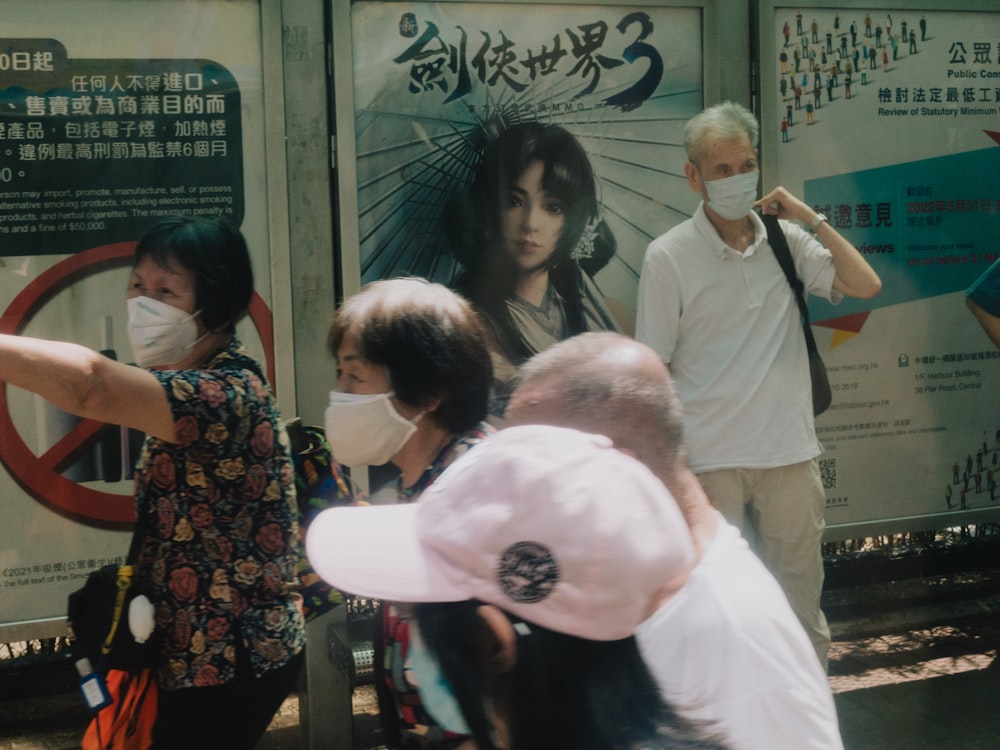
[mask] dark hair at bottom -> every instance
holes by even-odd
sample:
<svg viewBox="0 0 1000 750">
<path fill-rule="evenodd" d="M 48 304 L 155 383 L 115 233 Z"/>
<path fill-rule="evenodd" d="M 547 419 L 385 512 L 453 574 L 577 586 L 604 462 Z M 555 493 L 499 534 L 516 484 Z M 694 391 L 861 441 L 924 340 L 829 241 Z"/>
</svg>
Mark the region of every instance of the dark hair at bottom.
<svg viewBox="0 0 1000 750">
<path fill-rule="evenodd" d="M 550 750 L 559 746 L 587 750 L 629 749 L 638 746 L 649 749 L 722 750 L 724 744 L 703 725 L 687 720 L 666 703 L 639 652 L 634 637 L 613 641 L 590 641 L 527 623 L 530 634 L 517 637 L 518 658 L 510 683 L 511 750 Z M 415 613 L 422 637 L 452 689 L 479 750 L 496 750 L 486 707 L 490 702 L 487 686 L 492 678 L 479 668 L 483 658 L 479 635 L 483 626 L 477 612 L 480 601 L 417 605 Z"/>
</svg>

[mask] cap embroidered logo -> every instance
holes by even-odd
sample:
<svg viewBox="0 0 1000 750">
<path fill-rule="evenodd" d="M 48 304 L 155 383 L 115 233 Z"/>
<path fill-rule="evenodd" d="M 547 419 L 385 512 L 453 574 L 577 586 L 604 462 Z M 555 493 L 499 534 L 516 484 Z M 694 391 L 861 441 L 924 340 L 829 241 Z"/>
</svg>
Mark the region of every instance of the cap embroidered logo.
<svg viewBox="0 0 1000 750">
<path fill-rule="evenodd" d="M 533 603 L 543 600 L 552 592 L 559 580 L 559 566 L 547 547 L 534 542 L 519 542 L 508 547 L 498 561 L 497 579 L 502 591 L 512 600 L 519 603 Z"/>
</svg>

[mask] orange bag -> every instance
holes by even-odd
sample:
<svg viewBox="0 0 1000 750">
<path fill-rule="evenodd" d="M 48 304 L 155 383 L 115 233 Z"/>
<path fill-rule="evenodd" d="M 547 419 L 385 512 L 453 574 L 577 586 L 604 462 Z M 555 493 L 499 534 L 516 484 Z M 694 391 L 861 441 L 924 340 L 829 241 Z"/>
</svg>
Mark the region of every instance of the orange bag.
<svg viewBox="0 0 1000 750">
<path fill-rule="evenodd" d="M 113 669 L 109 670 L 105 677 L 107 690 L 112 699 L 112 703 L 99 711 L 93 718 L 86 731 L 82 743 L 83 750 L 145 750 L 152 745 L 152 732 L 157 710 L 157 689 L 155 671 L 148 668 L 135 673 Z"/>
</svg>

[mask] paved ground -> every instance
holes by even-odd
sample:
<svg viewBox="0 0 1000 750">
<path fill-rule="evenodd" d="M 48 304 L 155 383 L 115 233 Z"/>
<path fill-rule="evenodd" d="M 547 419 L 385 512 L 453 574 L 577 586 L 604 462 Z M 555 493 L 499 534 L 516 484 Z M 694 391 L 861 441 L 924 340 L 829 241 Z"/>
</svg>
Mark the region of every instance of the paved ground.
<svg viewBox="0 0 1000 750">
<path fill-rule="evenodd" d="M 994 709 L 993 698 L 1000 689 L 1000 663 L 996 660 L 1000 639 L 1000 615 L 995 614 L 952 625 L 944 625 L 844 642 L 835 642 L 832 652 L 830 675 L 846 750 L 914 750 L 929 749 L 994 750 L 1000 746 L 1000 714 Z"/>
<path fill-rule="evenodd" d="M 995 710 L 995 698 L 1000 692 L 1000 571 L 972 576 L 948 576 L 904 583 L 874 585 L 830 592 L 824 598 L 834 633 L 829 672 L 847 750 L 916 750 L 929 749 L 994 750 L 1000 746 L 1000 712 Z M 0 750 L 67 750 L 78 747 L 88 717 L 74 690 L 49 696 L 0 702 Z M 301 739 L 297 696 L 288 698 L 257 750 L 306 750 Z M 354 692 L 354 750 L 367 750 L 375 746 L 376 724 L 371 689 L 365 686 Z"/>
</svg>

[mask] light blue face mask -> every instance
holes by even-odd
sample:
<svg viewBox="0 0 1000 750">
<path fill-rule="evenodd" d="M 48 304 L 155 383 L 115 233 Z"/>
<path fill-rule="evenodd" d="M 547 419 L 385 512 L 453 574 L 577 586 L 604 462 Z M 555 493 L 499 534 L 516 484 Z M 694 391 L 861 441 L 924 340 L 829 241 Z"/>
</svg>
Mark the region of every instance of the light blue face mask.
<svg viewBox="0 0 1000 750">
<path fill-rule="evenodd" d="M 438 662 L 428 650 L 421 636 L 415 620 L 409 620 L 409 640 L 407 656 L 404 665 L 407 680 L 418 689 L 424 707 L 441 728 L 456 734 L 467 735 L 471 733 L 449 684 L 442 673 Z"/>
<path fill-rule="evenodd" d="M 758 171 L 754 171 L 735 175 L 727 178 L 703 182 L 709 199 L 707 205 L 724 219 L 735 221 L 746 217 L 750 212 L 756 199 L 757 185 L 759 175 Z"/>
</svg>

